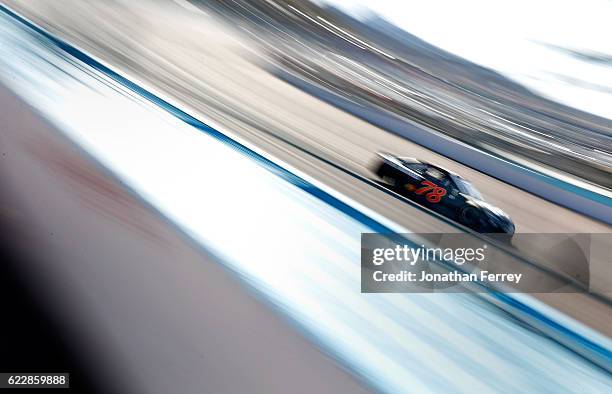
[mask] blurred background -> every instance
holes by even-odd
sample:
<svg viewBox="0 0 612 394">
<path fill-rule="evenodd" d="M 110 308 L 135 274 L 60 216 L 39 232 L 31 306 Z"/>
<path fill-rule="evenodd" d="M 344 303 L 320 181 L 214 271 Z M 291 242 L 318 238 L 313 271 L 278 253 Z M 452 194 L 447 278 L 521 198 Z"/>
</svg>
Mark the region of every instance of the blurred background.
<svg viewBox="0 0 612 394">
<path fill-rule="evenodd" d="M 526 2 L 499 9 L 479 2 L 424 4 L 388 2 L 323 2 L 319 4 L 219 1 L 221 14 L 252 25 L 252 36 L 258 38 L 276 65 L 357 102 L 415 120 L 459 140 L 512 160 L 533 162 L 529 166 L 547 166 L 608 189 L 610 185 L 610 53 L 602 38 L 609 28 L 604 20 L 590 19 L 585 26 L 574 23 L 582 13 L 608 15 L 606 4 L 571 5 L 539 4 L 536 9 Z M 580 26 L 570 32 L 567 26 Z"/>
<path fill-rule="evenodd" d="M 0 164 L 0 218 L 6 275 L 4 305 L 12 314 L 3 327 L 4 338 L 41 338 L 39 346 L 11 347 L 2 357 L 6 372 L 72 371 L 76 391 L 91 392 L 535 392 L 606 392 L 612 384 L 610 233 L 612 229 L 612 52 L 608 42 L 612 5 L 607 1 L 565 2 L 456 2 L 224 0 L 129 0 L 85 1 L 3 0 L 0 10 Z M 467 233 L 475 242 L 488 241 L 475 232 L 380 186 L 373 171 L 380 151 L 429 161 L 455 172 L 472 182 L 487 202 L 509 214 L 520 234 L 511 245 L 492 244 L 503 263 L 564 286 L 554 293 L 361 294 L 359 283 L 361 233 Z M 559 244 L 541 234 L 602 234 L 585 262 L 554 252 Z"/>
</svg>

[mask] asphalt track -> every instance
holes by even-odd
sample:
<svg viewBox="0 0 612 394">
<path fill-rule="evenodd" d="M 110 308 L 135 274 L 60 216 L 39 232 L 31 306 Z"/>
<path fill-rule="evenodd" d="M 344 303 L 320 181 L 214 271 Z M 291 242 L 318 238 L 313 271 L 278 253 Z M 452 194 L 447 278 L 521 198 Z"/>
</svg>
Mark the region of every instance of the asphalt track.
<svg viewBox="0 0 612 394">
<path fill-rule="evenodd" d="M 310 160 L 270 135 L 277 135 L 347 168 L 369 176 L 376 152 L 382 150 L 429 160 L 457 172 L 473 182 L 481 191 L 486 200 L 508 212 L 517 225 L 517 232 L 549 232 L 562 233 L 585 232 L 612 232 L 612 227 L 548 202 L 453 161 L 362 121 L 300 91 L 262 70 L 258 63 L 257 48 L 209 16 L 195 9 L 188 9 L 171 2 L 154 7 L 136 1 L 124 3 L 124 8 L 115 4 L 76 2 L 70 5 L 41 1 L 14 2 L 10 0 L 6 4 L 19 5 L 15 9 L 110 64 L 124 70 L 173 101 L 221 124 L 228 124 L 231 120 L 241 127 L 231 129 L 245 138 L 275 151 L 290 162 Z M 430 225 L 414 219 L 413 210 L 400 203 L 398 212 L 389 198 L 376 198 L 376 203 L 370 205 L 406 227 L 421 226 L 425 229 L 445 230 L 437 224 Z M 370 194 L 368 188 L 360 188 L 354 194 Z M 265 129 L 264 135 L 253 124 Z M 97 17 L 100 23 L 90 23 Z"/>
<path fill-rule="evenodd" d="M 34 78 L 25 83 L 26 87 L 29 83 L 30 88 L 18 89 L 23 95 L 27 97 L 28 93 L 38 97 L 38 99 L 33 101 L 38 102 L 39 107 L 43 112 L 48 111 L 53 112 L 55 109 L 55 119 L 65 119 L 69 124 L 71 118 L 76 122 L 78 118 L 82 120 L 89 119 L 89 121 L 81 124 L 81 125 L 77 130 L 81 130 L 81 134 L 86 140 L 89 138 L 102 138 L 107 146 L 111 148 L 111 151 L 107 151 L 107 153 L 113 152 L 112 156 L 119 154 L 124 157 L 130 158 L 127 162 L 123 162 L 124 165 L 119 166 L 120 169 L 134 168 L 134 164 L 139 165 L 137 168 L 147 168 L 153 166 L 158 170 L 147 170 L 151 174 L 159 174 L 159 176 L 150 177 L 143 177 L 150 180 L 155 180 L 158 178 L 166 178 L 166 182 L 171 180 L 167 178 L 169 173 L 163 168 L 172 165 L 169 163 L 159 163 L 152 157 L 142 156 L 145 152 L 158 153 L 164 153 L 163 146 L 161 150 L 155 149 L 151 152 L 152 144 L 144 144 L 141 150 L 138 147 L 138 141 L 144 141 L 151 132 L 155 131 L 157 127 L 150 123 L 155 121 L 153 120 L 148 120 L 148 117 L 144 117 L 134 116 L 135 119 L 140 119 L 142 123 L 139 123 L 140 126 L 131 126 L 125 123 L 126 118 L 120 116 L 123 114 L 120 108 L 109 108 L 108 106 L 102 105 L 102 101 L 99 102 L 100 106 L 99 114 L 96 114 L 91 111 L 86 111 L 85 117 L 78 116 L 78 110 L 83 107 L 77 105 L 81 102 L 91 108 L 86 102 L 93 98 L 89 96 L 82 96 L 84 100 L 77 102 L 62 100 L 63 96 L 58 92 L 62 91 L 66 94 L 74 94 L 78 97 L 81 90 L 78 86 L 79 82 L 86 88 L 91 85 L 87 84 L 83 84 L 84 80 L 79 78 L 70 79 L 72 74 L 70 74 L 68 70 L 75 69 L 80 69 L 83 74 L 88 73 L 90 79 L 96 78 L 96 85 L 104 85 L 98 82 L 104 82 L 104 78 L 98 75 L 85 65 L 85 67 L 79 66 L 79 63 L 67 64 L 61 64 L 54 62 L 50 62 L 48 57 L 42 57 L 37 61 L 33 61 L 36 55 L 31 55 L 29 54 L 36 51 L 28 50 L 28 46 L 21 47 L 16 53 L 18 58 L 24 57 L 20 60 L 12 61 L 7 59 L 8 67 L 7 67 L 5 76 L 11 76 L 18 80 L 20 75 L 19 68 L 15 69 L 15 64 L 21 64 L 24 69 L 35 70 L 39 67 L 42 69 L 52 69 L 55 65 L 54 72 L 49 74 L 57 76 L 46 81 Z M 74 272 L 73 274 L 75 279 L 83 280 L 83 274 L 88 273 L 89 277 L 91 278 L 94 271 L 106 271 L 106 275 L 116 276 L 123 272 L 129 271 L 132 277 L 135 281 L 140 283 L 135 286 L 131 286 L 122 277 L 118 282 L 115 290 L 110 294 L 105 294 L 98 291 L 94 292 L 93 289 L 88 289 L 94 297 L 88 298 L 97 302 L 99 306 L 106 308 L 127 307 L 124 302 L 125 302 L 124 294 L 119 294 L 115 291 L 118 289 L 129 289 L 129 292 L 137 293 L 147 288 L 144 284 L 149 283 L 151 279 L 156 280 L 155 274 L 159 273 L 158 269 L 152 271 L 150 264 L 151 262 L 155 262 L 156 268 L 160 258 L 163 265 L 164 255 L 163 251 L 155 248 L 145 249 L 147 250 L 155 255 L 150 262 L 148 258 L 141 259 L 137 259 L 138 264 L 133 267 L 129 257 L 131 256 L 119 255 L 117 257 L 128 257 L 128 261 L 116 261 L 111 264 L 101 264 L 101 262 L 96 263 L 94 259 L 90 258 L 87 258 L 87 264 L 81 264 L 83 266 L 75 267 L 79 273 Z M 42 173 L 46 176 L 38 177 L 23 176 L 24 174 L 13 179 L 21 185 L 21 188 L 26 187 L 31 188 L 42 187 L 43 191 L 46 183 L 41 181 L 39 182 L 35 180 L 42 180 L 47 182 L 51 182 L 51 185 L 47 186 L 50 190 L 54 184 L 56 186 L 64 184 L 61 180 L 57 182 L 47 175 L 50 173 L 58 172 L 69 180 L 68 184 L 73 184 L 72 181 L 85 183 L 92 186 L 95 185 L 98 191 L 109 191 L 104 188 L 100 188 L 98 183 L 95 179 L 91 179 L 92 174 L 86 176 L 81 172 L 87 167 L 82 164 L 75 162 L 63 162 L 59 157 L 65 157 L 65 155 L 59 155 L 56 157 L 53 153 L 52 144 L 46 141 L 37 140 L 35 144 L 32 144 L 22 152 L 16 153 L 18 152 L 11 151 L 11 157 L 19 161 L 11 161 L 13 172 L 16 174 L 20 172 L 26 171 L 25 160 L 27 160 L 33 156 L 38 158 L 47 163 L 47 166 L 43 165 L 38 171 L 34 172 L 38 174 Z M 48 199 L 49 189 L 47 193 L 33 192 L 25 192 L 22 194 L 28 197 L 25 202 L 29 203 L 29 209 L 24 212 L 39 220 L 45 217 L 51 217 L 55 218 L 55 222 L 51 222 L 43 220 L 36 226 L 32 226 L 32 228 L 37 228 L 41 226 L 40 230 L 44 233 L 46 229 L 54 229 L 54 226 L 61 224 L 58 228 L 69 229 L 74 232 L 77 228 L 83 228 L 78 224 L 82 224 L 80 220 L 74 220 L 72 225 L 70 226 L 71 220 L 67 220 L 60 210 L 50 209 L 49 203 L 41 204 L 41 201 L 50 200 Z M 159 320 L 161 318 L 160 313 L 161 310 L 171 311 L 177 307 L 178 305 L 186 307 L 193 304 L 189 300 L 194 301 L 193 294 L 185 291 L 184 286 L 194 282 L 192 281 L 200 276 L 196 275 L 190 281 L 189 278 L 181 278 L 178 281 L 170 280 L 168 284 L 179 285 L 183 289 L 179 292 L 176 288 L 172 291 L 163 287 L 163 291 L 156 286 L 153 286 L 150 290 L 155 293 L 154 297 L 161 298 L 159 304 L 148 299 L 146 304 L 155 306 L 155 312 L 150 314 L 144 314 L 148 317 L 154 317 Z M 524 357 L 527 352 L 531 354 L 535 351 L 537 356 L 532 361 L 541 359 L 541 358 L 531 344 L 532 348 L 529 347 L 530 339 L 527 337 L 520 337 L 526 332 L 522 331 L 519 332 L 513 331 L 513 335 L 505 337 L 508 341 L 515 340 L 519 342 L 514 344 L 511 349 L 506 349 L 510 352 L 517 351 L 517 346 L 522 348 L 525 352 L 518 352 L 522 355 L 520 364 L 514 364 L 515 367 L 519 367 L 525 369 L 526 363 L 529 357 Z M 474 338 L 484 338 L 491 334 L 491 333 L 497 329 L 488 330 L 483 327 L 490 323 L 480 322 L 485 325 L 477 324 L 475 320 L 470 318 L 464 322 L 472 325 L 471 335 L 467 335 L 466 337 L 476 336 Z M 179 154 L 183 151 L 183 156 L 191 156 L 192 163 L 198 162 L 193 155 L 203 153 L 211 153 L 211 148 L 207 148 L 207 145 L 200 144 L 194 148 L 190 148 L 187 146 L 183 146 L 182 149 L 176 149 L 174 152 Z M 18 121 L 16 124 L 23 127 L 23 131 L 28 131 L 25 133 L 20 133 L 13 127 L 6 128 L 7 136 L 13 136 L 13 140 L 21 142 L 29 136 L 32 131 L 26 121 L 22 123 Z M 63 256 L 57 259 L 57 264 L 66 267 L 66 268 L 76 262 L 82 259 L 84 255 L 80 255 L 82 248 L 67 247 L 67 248 L 77 255 Z M 458 303 L 464 298 L 459 296 L 454 297 L 435 297 L 438 301 L 445 300 L 450 304 L 459 307 L 455 310 L 451 309 L 445 313 L 435 313 L 436 318 L 440 319 L 441 318 L 452 315 L 462 309 Z M 167 135 L 168 139 L 166 140 L 169 144 L 165 147 L 170 150 L 172 149 L 170 145 L 174 145 L 175 141 L 183 140 L 187 135 L 192 140 L 197 138 L 200 133 L 182 133 L 176 129 L 168 134 Z M 191 265 L 187 267 L 164 264 L 164 268 L 167 270 L 170 266 L 171 273 L 167 277 L 163 276 L 164 281 L 165 280 L 173 277 L 176 272 L 199 271 Z M 106 321 L 112 321 L 113 324 L 122 323 L 128 318 L 133 322 L 134 321 L 142 323 L 142 318 L 144 317 L 141 312 L 133 313 L 129 313 L 121 319 L 111 319 Z M 132 216 L 133 210 L 128 208 L 127 210 L 122 210 L 119 216 L 115 216 L 115 219 L 119 220 L 123 226 L 129 227 L 130 221 L 124 221 Z M 209 200 L 214 197 L 204 197 L 208 194 L 201 194 L 202 192 L 206 192 L 205 185 L 192 185 L 186 184 L 187 188 L 186 190 L 183 186 L 183 191 L 190 190 L 193 192 L 196 188 L 200 192 L 200 199 L 196 199 L 196 201 L 202 201 L 202 197 L 207 198 Z M 157 189 L 157 193 L 145 193 L 145 194 L 157 196 L 164 194 L 171 190 L 171 188 L 166 187 L 166 183 L 157 180 L 158 187 Z M 254 193 L 251 199 L 246 200 L 244 205 L 248 205 L 252 206 L 254 202 L 257 202 L 261 200 L 261 194 L 265 194 L 266 185 L 263 185 L 262 190 L 258 193 Z M 180 294 L 187 295 L 188 299 L 184 300 L 180 300 L 176 303 L 172 302 L 172 303 L 165 299 L 167 293 L 173 296 Z M 61 193 L 54 201 L 60 204 L 67 204 L 74 199 Z M 75 235 L 63 234 L 61 236 L 64 241 L 54 244 L 59 245 L 71 245 L 73 236 Z M 443 338 L 452 342 L 453 332 L 460 327 L 455 327 L 449 330 L 444 330 Z M 403 302 L 403 305 L 397 305 L 398 309 L 395 313 L 401 312 L 405 313 L 409 310 L 415 311 Z M 107 250 L 111 251 L 114 249 L 106 247 L 104 244 L 99 244 L 95 238 L 93 240 L 93 245 L 102 251 Z M 144 325 L 139 329 L 130 330 L 133 333 L 141 333 L 148 330 L 152 327 L 157 327 L 157 325 L 152 325 L 150 326 Z M 122 151 L 116 143 L 125 140 L 127 144 L 129 141 L 130 148 L 126 151 Z M 240 199 L 239 193 L 233 193 L 229 196 L 225 196 L 224 198 L 228 205 L 232 207 L 232 202 L 226 200 L 231 197 L 233 200 Z M 372 297 L 365 297 L 354 294 L 351 290 L 349 293 L 353 298 L 357 298 L 360 302 L 364 302 L 368 299 L 372 301 Z M 81 190 L 84 192 L 80 197 L 80 203 L 87 202 L 93 202 L 88 198 L 89 194 L 86 190 Z M 212 174 L 209 165 L 207 165 L 203 175 L 205 179 L 210 179 Z M 14 119 L 21 119 L 16 115 L 20 112 L 19 109 L 13 110 L 14 109 L 4 108 L 14 115 Z M 98 209 L 102 209 L 102 212 L 109 207 L 109 201 L 103 202 L 103 203 L 97 206 Z M 542 353 L 559 361 L 565 360 L 565 357 L 559 357 L 555 358 L 553 353 L 543 352 Z M 94 281 L 95 285 L 94 287 L 99 287 L 100 283 L 105 283 L 105 279 L 107 280 L 111 278 L 101 277 L 99 282 L 98 280 Z M 375 318 L 366 320 L 366 324 L 373 324 L 380 323 L 380 319 Z M 405 301 L 423 299 L 426 297 L 414 297 L 401 297 Z M 316 209 L 313 211 L 320 213 L 323 219 L 327 218 L 324 214 L 326 210 L 322 209 Z M 106 114 L 112 114 L 115 119 L 111 119 L 107 122 L 103 121 Z M 376 297 L 380 300 L 385 299 L 392 299 L 399 300 L 399 295 L 395 295 L 396 297 Z M 150 231 L 146 230 L 150 227 L 145 225 L 144 227 L 140 227 L 141 232 L 143 229 L 145 234 L 151 235 Z M 403 342 L 406 346 L 410 342 L 410 348 L 417 345 L 417 342 L 411 341 L 405 341 Z M 205 204 L 205 208 L 200 203 L 199 208 L 206 210 L 210 210 L 210 206 L 215 204 Z M 111 199 L 116 202 L 123 200 L 113 193 Z M 145 344 L 141 350 L 157 349 L 155 346 L 148 346 Z M 113 129 L 110 125 L 114 125 L 120 124 L 117 130 L 117 134 L 112 133 Z M 496 342 L 496 347 L 508 345 L 505 340 L 501 342 Z M 496 369 L 491 365 L 489 366 L 495 372 L 497 377 L 500 370 L 505 370 L 504 368 Z M 244 217 L 252 217 L 253 213 L 253 209 L 249 209 Z M 188 324 L 180 324 L 181 327 L 190 329 L 195 328 Z M 109 98 L 117 96 L 115 94 L 107 92 L 104 96 Z M 190 222 L 193 222 L 193 212 L 187 212 Z M 99 219 L 93 219 L 93 223 L 103 224 L 105 222 Z M 185 164 L 190 161 L 177 157 L 175 157 L 177 161 L 181 161 Z M 113 298 L 121 302 L 105 302 L 99 297 L 101 296 L 108 301 L 112 301 Z M 99 257 L 107 256 L 107 253 L 97 253 L 93 255 Z M 69 56 L 65 58 L 64 62 L 72 62 L 74 59 Z M 54 270 L 55 264 L 46 264 L 48 269 Z M 293 226 L 299 228 L 304 228 L 303 223 L 297 223 Z M 62 56 L 62 50 L 58 50 L 55 56 L 58 57 Z M 14 86 L 23 86 L 24 82 L 15 82 Z M 245 225 L 253 227 L 252 221 L 249 219 Z M 213 233 L 217 233 L 220 229 L 213 225 Z M 478 355 L 479 358 L 484 356 L 481 352 L 474 352 L 474 355 Z M 435 329 L 441 327 L 438 325 L 431 325 L 429 329 Z M 113 88 L 113 84 L 110 84 L 104 89 L 109 90 Z M 345 274 L 338 277 L 341 281 L 346 279 Z M 378 329 L 389 329 L 388 325 L 378 327 Z M 181 347 L 172 346 L 171 348 L 176 351 L 181 349 Z M 509 384 L 516 384 L 516 378 L 511 381 L 506 382 Z M 223 194 L 223 192 L 216 190 L 211 194 Z M 175 209 L 181 206 L 180 204 L 174 204 L 171 206 Z M 432 310 L 432 305 L 429 305 L 428 312 L 434 314 Z M 139 176 L 134 179 L 141 181 L 144 180 L 142 176 Z M 230 183 L 231 190 L 236 189 L 236 185 Z M 189 363 L 186 365 L 200 365 L 200 361 L 195 363 Z M 204 288 L 208 290 L 214 287 L 209 284 Z M 189 195 L 191 193 L 181 193 L 182 198 Z M 247 179 L 244 184 L 253 186 L 253 182 L 249 183 Z M 278 221 L 278 217 L 272 216 L 269 219 Z M 142 335 L 138 335 L 139 338 L 146 340 L 147 337 Z M 304 267 L 311 267 L 316 264 L 305 264 Z M 169 172 L 175 177 L 180 174 L 174 172 Z M 413 319 L 415 323 L 418 322 L 422 322 L 422 319 Z M 197 336 L 198 331 L 191 331 L 191 334 Z M 362 308 L 354 308 L 353 311 L 362 311 Z M 303 244 L 302 238 L 299 238 L 298 244 Z M 355 253 L 354 248 L 349 248 L 345 245 L 344 247 L 347 248 Z M 206 297 L 196 297 L 197 300 L 206 299 Z M 206 320 L 209 322 L 217 321 L 213 318 Z M 553 374 L 557 380 L 560 377 L 559 374 Z M 342 289 L 335 286 L 330 287 L 336 290 Z M 210 231 L 210 215 L 208 222 L 209 233 Z M 337 237 L 329 237 L 330 240 L 337 240 Z M 166 323 L 176 321 L 176 320 L 171 319 L 166 321 Z M 6 117 L 3 119 L 8 120 L 13 119 L 13 117 Z M 437 349 L 445 350 L 445 346 L 442 346 Z M 320 308 L 327 303 L 320 303 L 319 308 Z M 479 370 L 481 377 L 483 369 L 481 367 Z M 215 377 L 223 379 L 223 374 Z M 24 70 L 23 75 L 27 75 L 29 72 Z M 32 214 L 29 210 L 36 211 L 36 214 Z M 250 269 L 255 268 L 253 264 L 250 264 Z M 164 352 L 164 348 L 163 347 L 157 350 Z M 132 131 L 126 133 L 126 131 L 130 131 L 130 127 L 134 127 Z M 476 335 L 474 331 L 483 331 Z M 514 323 L 511 322 L 510 328 L 514 327 Z M 88 248 L 91 248 L 91 244 L 87 242 Z M 142 275 L 145 281 L 139 280 Z M 112 102 L 112 100 L 106 100 L 105 103 Z M 237 207 L 235 209 L 239 212 L 241 208 Z M 182 320 L 178 318 L 178 323 L 182 323 Z M 56 98 L 57 102 L 52 103 L 54 98 Z M 229 184 L 226 179 L 223 184 Z M 321 254 L 322 250 L 321 249 L 316 251 Z M 393 335 L 384 337 L 388 338 L 394 337 Z M 467 360 L 463 359 L 462 362 L 463 365 Z M 463 377 L 467 379 L 469 377 L 464 374 Z M 219 215 L 224 216 L 224 211 Z M 533 337 L 533 332 L 528 336 Z M 193 356 L 193 351 L 188 353 Z M 321 230 L 323 227 L 315 227 Z M 229 315 L 235 316 L 235 312 Z M 205 140 L 199 139 L 200 143 Z M 54 47 L 52 46 L 46 49 L 47 50 Z M 166 248 L 170 251 L 173 249 L 171 248 Z M 413 365 L 412 367 L 418 367 L 418 365 Z M 29 67 L 23 67 L 24 65 L 28 65 Z M 212 159 L 208 158 L 206 160 L 210 161 Z M 81 238 L 85 234 L 80 234 Z M 129 307 L 125 310 L 129 312 Z M 548 340 L 543 341 L 548 344 Z M 70 242 L 66 242 L 66 240 L 71 240 Z M 435 300 L 432 297 L 430 301 Z M 420 329 L 416 332 L 422 332 Z M 483 381 L 478 383 L 482 385 Z M 43 62 L 47 59 L 47 63 Z M 38 85 L 35 81 L 39 81 Z M 44 86 L 44 90 L 40 88 Z M 46 106 L 42 104 L 46 102 Z M 108 211 L 105 213 L 113 213 Z M 328 216 L 327 220 L 331 220 Z M 383 305 L 379 304 L 379 308 Z M 565 376 L 567 384 L 567 376 Z M 60 73 L 65 72 L 65 75 Z M 116 90 L 119 87 L 115 86 Z M 100 156 L 105 158 L 105 155 Z M 150 359 L 155 361 L 155 358 Z M 61 48 L 57 47 L 56 50 Z M 341 249 L 340 245 L 337 246 Z M 162 247 L 163 250 L 167 249 Z M 136 91 L 131 93 L 137 93 Z M 149 130 L 148 134 L 146 130 Z M 102 142 L 100 139 L 98 142 Z M 504 355 L 507 357 L 507 353 Z M 531 370 L 529 367 L 527 370 Z M 98 101 L 93 101 L 94 103 Z M 157 155 L 153 157 L 158 157 Z M 134 346 L 134 344 L 129 345 Z"/>
<path fill-rule="evenodd" d="M 351 116 L 281 81 L 263 70 L 257 48 L 244 37 L 237 35 L 235 30 L 222 25 L 209 15 L 180 1 L 144 7 L 139 1 L 109 3 L 74 1 L 70 4 L 40 1 L 5 1 L 8 5 L 45 28 L 123 72 L 132 79 L 180 107 L 252 144 L 324 183 L 366 207 L 407 228 L 422 232 L 456 232 L 460 229 L 382 191 L 366 185 L 359 179 L 323 162 L 321 158 L 346 170 L 368 177 L 377 150 L 383 150 L 433 161 L 459 173 L 472 181 L 481 191 L 488 201 L 508 212 L 515 222 L 518 232 L 565 232 L 612 232 L 611 227 L 541 199 L 448 159 Z M 611 331 L 610 316 L 608 308 L 584 295 L 568 294 L 539 295 L 539 298 L 605 333 Z M 597 267 L 597 278 L 611 278 L 610 267 Z"/>
<path fill-rule="evenodd" d="M 0 169 L 0 220 L 14 231 L 4 235 L 32 260 L 23 269 L 36 293 L 67 335 L 99 386 L 116 393 L 201 393 L 203 388 L 215 393 L 282 393 L 291 392 L 368 393 L 369 389 L 314 346 L 271 308 L 257 299 L 219 263 L 217 257 L 197 246 L 133 193 L 40 117 L 5 88 L 0 86 L 0 104 L 5 112 L 0 125 L 0 148 L 3 152 Z M 212 299 L 224 302 L 206 302 Z"/>
</svg>

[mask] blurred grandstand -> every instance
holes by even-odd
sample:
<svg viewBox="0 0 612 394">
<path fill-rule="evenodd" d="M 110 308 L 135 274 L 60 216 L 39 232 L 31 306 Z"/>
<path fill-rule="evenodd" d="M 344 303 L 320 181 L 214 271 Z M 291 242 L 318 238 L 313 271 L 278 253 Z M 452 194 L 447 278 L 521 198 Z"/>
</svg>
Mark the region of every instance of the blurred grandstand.
<svg viewBox="0 0 612 394">
<path fill-rule="evenodd" d="M 562 104 L 542 96 L 490 69 L 483 67 L 438 48 L 399 28 L 374 13 L 359 20 L 336 8 L 303 1 L 279 0 L 217 0 L 210 2 L 195 2 L 209 9 L 217 10 L 220 16 L 234 22 L 264 47 L 275 65 L 290 73 L 361 105 L 381 110 L 390 115 L 410 119 L 484 151 L 533 168 L 563 173 L 605 189 L 612 190 L 612 121 Z"/>
</svg>

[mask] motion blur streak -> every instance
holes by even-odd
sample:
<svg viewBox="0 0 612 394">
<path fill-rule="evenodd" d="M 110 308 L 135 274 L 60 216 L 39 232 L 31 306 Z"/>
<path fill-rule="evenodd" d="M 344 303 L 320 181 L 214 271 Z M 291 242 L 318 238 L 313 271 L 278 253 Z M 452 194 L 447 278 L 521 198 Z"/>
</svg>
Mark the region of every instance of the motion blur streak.
<svg viewBox="0 0 612 394">
<path fill-rule="evenodd" d="M 118 70 L 149 90 L 162 95 L 175 105 L 224 125 L 234 133 L 321 180 L 331 176 L 318 161 L 308 157 L 287 145 L 285 141 L 365 177 L 372 177 L 371 167 L 376 152 L 381 150 L 431 161 L 460 174 L 474 183 L 488 201 L 506 211 L 513 219 L 519 232 L 610 232 L 612 227 L 556 205 L 466 166 L 364 122 L 316 99 L 272 76 L 258 65 L 266 54 L 241 31 L 251 29 L 250 25 L 243 26 L 232 19 L 227 24 L 214 17 L 189 11 L 173 2 L 119 0 L 112 3 L 68 0 L 61 2 L 4 0 L 12 7 L 47 30 L 84 50 Z M 419 214 L 402 202 L 364 190 L 362 183 L 333 177 L 334 188 L 343 190 L 368 207 L 405 225 L 415 225 L 419 222 L 425 232 L 448 232 L 448 226 L 442 226 L 428 214 Z"/>
<path fill-rule="evenodd" d="M 441 132 L 468 143 L 513 159 L 520 157 L 536 168 L 558 169 L 609 189 L 612 163 L 612 121 L 559 103 L 531 91 L 500 73 L 483 67 L 436 47 L 397 27 L 373 11 L 358 19 L 332 6 L 322 6 L 309 2 L 297 3 L 285 0 L 267 1 L 220 0 L 211 2 L 211 7 L 221 9 L 220 14 L 247 26 L 273 56 L 285 67 L 341 95 L 347 95 L 359 103 L 418 120 Z"/>
<path fill-rule="evenodd" d="M 203 125 L 198 130 L 96 70 L 66 54 L 54 41 L 28 29 L 3 12 L 0 18 L 1 80 L 98 160 L 206 248 L 213 251 L 260 294 L 293 320 L 307 335 L 382 392 L 551 392 L 604 392 L 612 382 L 609 374 L 573 351 L 525 325 L 479 296 L 467 294 L 400 295 L 363 295 L 359 293 L 359 239 L 362 232 L 386 228 L 306 180 L 299 178 L 240 145 L 224 143 L 214 131 Z M 610 341 L 583 328 L 581 333 L 600 343 L 604 363 L 610 363 Z"/>
<path fill-rule="evenodd" d="M 441 50 L 398 28 L 373 12 L 359 20 L 333 7 L 319 7 L 312 3 L 294 4 L 290 1 L 219 1 L 211 2 L 222 17 L 240 25 L 264 48 L 270 60 L 272 72 L 304 90 L 372 123 L 428 148 L 544 198 L 606 222 L 612 224 L 610 184 L 612 163 L 610 155 L 612 121 L 564 106 L 536 94 L 502 75 Z"/>
</svg>

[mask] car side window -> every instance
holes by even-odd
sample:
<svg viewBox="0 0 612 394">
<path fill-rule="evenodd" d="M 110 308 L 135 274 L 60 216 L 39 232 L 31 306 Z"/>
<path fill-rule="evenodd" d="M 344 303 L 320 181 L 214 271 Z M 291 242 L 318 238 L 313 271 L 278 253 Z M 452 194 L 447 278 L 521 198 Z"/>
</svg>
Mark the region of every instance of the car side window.
<svg viewBox="0 0 612 394">
<path fill-rule="evenodd" d="M 411 164 L 407 166 L 409 169 L 418 173 L 421 174 L 426 171 L 428 167 L 426 165 L 420 164 Z"/>
<path fill-rule="evenodd" d="M 438 169 L 434 167 L 429 167 L 427 171 L 427 175 L 435 179 L 435 182 L 441 186 L 449 190 L 457 189 L 457 187 L 451 176 L 445 172 Z"/>
<path fill-rule="evenodd" d="M 429 167 L 426 172 L 427 175 L 439 181 L 442 181 L 446 178 L 444 173 L 437 169 L 433 167 Z"/>
</svg>

